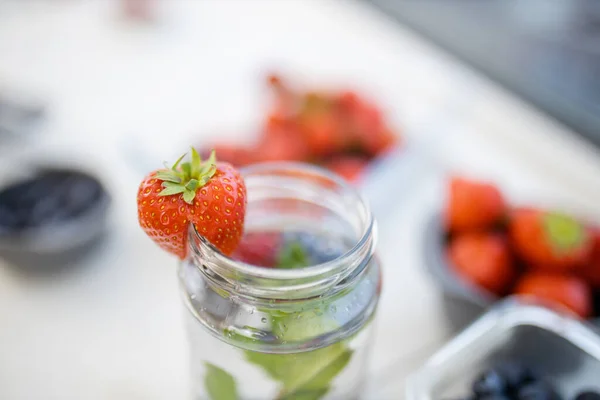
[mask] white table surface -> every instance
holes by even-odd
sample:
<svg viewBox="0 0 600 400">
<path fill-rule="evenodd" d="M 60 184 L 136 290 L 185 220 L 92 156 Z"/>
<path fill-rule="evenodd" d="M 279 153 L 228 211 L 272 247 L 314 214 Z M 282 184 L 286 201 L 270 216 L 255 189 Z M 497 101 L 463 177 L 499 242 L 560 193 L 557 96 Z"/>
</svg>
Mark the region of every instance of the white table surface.
<svg viewBox="0 0 600 400">
<path fill-rule="evenodd" d="M 512 200 L 558 204 L 600 220 L 600 154 L 558 125 L 363 4 L 330 0 L 312 1 L 167 1 L 159 3 L 160 17 L 154 25 L 136 24 L 119 19 L 114 2 L 64 0 L 41 2 L 0 2 L 0 88 L 31 93 L 49 103 L 50 119 L 25 150 L 18 145 L 0 144 L 0 180 L 10 179 L 17 171 L 15 162 L 33 157 L 57 159 L 93 170 L 104 178 L 115 199 L 111 217 L 112 234 L 102 249 L 69 272 L 50 279 L 27 279 L 0 259 L 0 399 L 127 399 L 182 399 L 188 397 L 187 352 L 173 259 L 154 246 L 136 225 L 135 188 L 144 171 L 174 157 L 190 143 L 200 143 L 213 135 L 240 137 L 255 123 L 267 98 L 261 80 L 265 70 L 275 69 L 306 83 L 351 84 L 377 98 L 406 137 L 405 159 L 397 178 L 390 181 L 392 207 L 376 209 L 380 222 L 380 255 L 384 263 L 385 289 L 382 297 L 370 379 L 369 400 L 401 399 L 404 378 L 448 337 L 434 287 L 422 271 L 421 232 L 424 222 L 441 202 L 443 177 L 454 171 L 497 180 Z"/>
</svg>

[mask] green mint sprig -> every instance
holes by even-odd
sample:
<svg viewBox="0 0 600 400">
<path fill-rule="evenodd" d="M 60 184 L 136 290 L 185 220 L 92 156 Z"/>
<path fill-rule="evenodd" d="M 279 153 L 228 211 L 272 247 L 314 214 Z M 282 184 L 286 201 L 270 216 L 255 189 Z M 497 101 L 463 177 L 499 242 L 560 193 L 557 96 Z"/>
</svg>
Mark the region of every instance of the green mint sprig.
<svg viewBox="0 0 600 400">
<path fill-rule="evenodd" d="M 289 354 L 275 354 L 244 350 L 245 358 L 251 363 L 261 368 L 273 379 L 281 384 L 281 388 L 276 400 L 321 400 L 330 389 L 332 381 L 344 369 L 351 359 L 353 352 L 344 342 L 338 342 L 329 346 L 311 351 Z M 274 310 L 262 310 L 270 315 L 272 323 L 273 334 L 283 341 L 299 341 L 305 339 L 309 340 L 326 332 L 331 328 L 335 321 L 325 321 L 319 318 L 310 317 L 299 319 L 297 314 L 282 314 Z M 207 363 L 207 374 L 205 378 L 205 384 L 211 400 L 238 400 L 237 388 L 234 378 L 222 369 Z M 292 242 L 283 248 L 278 256 L 277 268 L 286 269 L 300 268 L 310 265 L 310 257 L 302 245 L 297 242 Z"/>
<path fill-rule="evenodd" d="M 210 400 L 238 400 L 239 396 L 237 390 L 237 386 L 235 380 L 229 373 L 213 364 L 205 362 L 206 371 L 205 376 L 205 387 Z"/>
</svg>

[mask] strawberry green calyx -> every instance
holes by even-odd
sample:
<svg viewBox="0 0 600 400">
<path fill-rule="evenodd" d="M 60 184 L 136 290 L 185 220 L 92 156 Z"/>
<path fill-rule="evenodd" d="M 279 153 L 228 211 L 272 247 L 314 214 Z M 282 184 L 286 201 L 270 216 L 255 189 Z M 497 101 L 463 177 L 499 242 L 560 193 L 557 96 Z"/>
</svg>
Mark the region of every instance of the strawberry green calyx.
<svg viewBox="0 0 600 400">
<path fill-rule="evenodd" d="M 181 194 L 186 203 L 192 204 L 197 190 L 205 185 L 214 175 L 216 171 L 216 157 L 214 149 L 206 161 L 202 161 L 196 149 L 191 147 L 191 161 L 181 163 L 186 154 L 182 155 L 174 164 L 172 167 L 159 170 L 156 174 L 156 178 L 162 181 L 163 190 L 158 195 L 165 196 Z"/>
<path fill-rule="evenodd" d="M 558 253 L 565 253 L 577 248 L 587 241 L 587 232 L 582 224 L 572 217 L 558 213 L 546 213 L 543 217 L 543 225 L 547 236 L 554 250 Z"/>
</svg>

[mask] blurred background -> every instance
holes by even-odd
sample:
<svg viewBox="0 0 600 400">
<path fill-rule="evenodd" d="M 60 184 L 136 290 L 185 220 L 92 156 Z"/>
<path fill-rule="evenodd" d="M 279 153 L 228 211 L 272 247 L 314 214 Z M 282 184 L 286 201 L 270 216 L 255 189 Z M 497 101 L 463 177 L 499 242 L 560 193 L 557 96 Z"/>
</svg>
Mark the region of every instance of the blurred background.
<svg viewBox="0 0 600 400">
<path fill-rule="evenodd" d="M 490 184 L 501 196 L 501 213 L 523 204 L 542 210 L 559 210 L 582 225 L 589 249 L 577 269 L 555 275 L 578 279 L 584 312 L 560 291 L 551 298 L 592 321 L 598 314 L 600 242 L 593 227 L 600 222 L 600 9 L 597 1 L 496 1 L 270 0 L 56 0 L 36 1 L 0 0 L 0 322 L 0 399 L 185 399 L 188 393 L 187 351 L 174 259 L 151 244 L 137 224 L 135 197 L 139 181 L 147 172 L 173 160 L 192 146 L 206 152 L 216 147 L 219 156 L 240 166 L 266 160 L 297 160 L 324 166 L 350 180 L 367 197 L 379 222 L 379 249 L 385 280 L 369 377 L 369 399 L 401 398 L 406 377 L 458 331 L 500 297 L 515 292 L 521 275 L 530 273 L 527 257 L 516 256 L 512 279 L 502 288 L 490 287 L 469 265 L 456 267 L 445 255 L 457 235 L 444 217 L 453 203 L 451 184 L 460 176 L 474 186 Z M 486 260 L 472 268 L 487 271 Z"/>
</svg>

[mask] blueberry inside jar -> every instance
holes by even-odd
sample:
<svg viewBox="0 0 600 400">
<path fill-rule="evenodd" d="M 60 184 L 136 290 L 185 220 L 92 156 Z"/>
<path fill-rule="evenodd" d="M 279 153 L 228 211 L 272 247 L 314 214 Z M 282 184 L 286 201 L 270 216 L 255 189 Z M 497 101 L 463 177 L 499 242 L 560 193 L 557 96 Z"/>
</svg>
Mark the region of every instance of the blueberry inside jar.
<svg viewBox="0 0 600 400">
<path fill-rule="evenodd" d="M 231 257 L 224 256 L 191 228 L 189 235 L 190 256 L 180 265 L 179 277 L 187 310 L 188 333 L 191 349 L 193 396 L 198 399 L 359 399 L 363 387 L 373 324 L 381 287 L 380 266 L 374 254 L 376 238 L 375 224 L 369 209 L 354 189 L 336 177 L 316 168 L 300 164 L 280 163 L 256 165 L 242 171 L 249 193 L 245 224 L 245 236 Z"/>
</svg>

